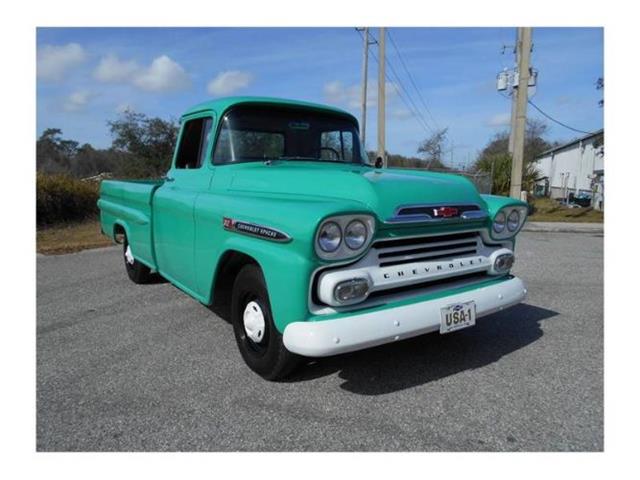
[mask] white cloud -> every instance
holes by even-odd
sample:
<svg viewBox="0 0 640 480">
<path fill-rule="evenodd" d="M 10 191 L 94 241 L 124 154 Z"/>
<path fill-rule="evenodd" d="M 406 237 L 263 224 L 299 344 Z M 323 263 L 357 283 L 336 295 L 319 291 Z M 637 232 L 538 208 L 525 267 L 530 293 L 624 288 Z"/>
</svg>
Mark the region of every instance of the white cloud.
<svg viewBox="0 0 640 480">
<path fill-rule="evenodd" d="M 100 81 L 109 83 L 126 82 L 130 81 L 135 74 L 139 72 L 140 68 L 135 61 L 121 61 L 116 55 L 107 55 L 109 56 L 103 57 L 93 73 L 95 78 Z"/>
<path fill-rule="evenodd" d="M 75 112 L 79 111 L 84 110 L 90 100 L 93 96 L 91 93 L 85 90 L 82 90 L 71 93 L 65 100 L 63 104 L 64 110 L 71 112 Z"/>
<path fill-rule="evenodd" d="M 207 90 L 210 95 L 228 95 L 249 86 L 253 80 L 253 76 L 249 73 L 235 70 L 225 71 L 220 73 L 208 83 Z"/>
<path fill-rule="evenodd" d="M 191 85 L 191 80 L 183 67 L 165 55 L 155 58 L 148 67 L 141 66 L 133 60 L 121 60 L 115 55 L 108 55 L 103 57 L 93 73 L 94 77 L 99 81 L 107 83 L 125 83 L 130 84 L 140 89 L 153 92 L 167 92 L 185 89 Z"/>
<path fill-rule="evenodd" d="M 412 117 L 413 113 L 408 109 L 404 108 L 397 108 L 391 111 L 391 115 L 392 117 L 400 120 L 404 120 Z"/>
<path fill-rule="evenodd" d="M 337 80 L 325 84 L 323 89 L 326 98 L 331 101 L 338 102 L 342 101 L 344 92 L 344 88 L 342 82 Z"/>
<path fill-rule="evenodd" d="M 325 84 L 323 89 L 326 100 L 330 103 L 345 106 L 349 108 L 360 108 L 362 101 L 361 85 L 357 84 L 346 86 L 340 81 L 336 80 Z M 377 99 L 377 82 L 368 82 L 367 91 L 367 106 L 371 107 L 375 106 Z M 394 83 L 390 82 L 386 82 L 385 86 L 387 101 L 393 100 L 397 95 L 397 91 Z"/>
<path fill-rule="evenodd" d="M 181 90 L 190 87 L 191 81 L 184 68 L 165 55 L 163 55 L 153 60 L 150 66 L 135 73 L 133 77 L 133 84 L 144 90 L 156 92 L 165 92 Z"/>
<path fill-rule="evenodd" d="M 39 48 L 37 52 L 37 77 L 44 80 L 55 81 L 63 79 L 66 72 L 70 69 L 84 62 L 86 58 L 86 54 L 83 48 L 77 43 L 71 43 L 62 46 L 56 45 L 45 45 Z"/>
<path fill-rule="evenodd" d="M 501 114 L 496 114 L 490 117 L 487 121 L 487 125 L 491 127 L 502 127 L 510 125 L 510 120 L 511 118 L 510 113 L 499 113 Z"/>
</svg>

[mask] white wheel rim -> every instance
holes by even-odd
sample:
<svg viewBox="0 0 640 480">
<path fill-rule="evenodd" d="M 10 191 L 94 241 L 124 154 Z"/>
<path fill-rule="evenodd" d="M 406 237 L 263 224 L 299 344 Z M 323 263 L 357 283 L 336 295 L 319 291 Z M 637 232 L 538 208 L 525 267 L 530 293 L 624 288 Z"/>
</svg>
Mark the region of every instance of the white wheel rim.
<svg viewBox="0 0 640 480">
<path fill-rule="evenodd" d="M 132 254 L 131 248 L 128 244 L 125 251 L 125 258 L 128 264 L 133 265 L 135 260 Z"/>
<path fill-rule="evenodd" d="M 256 343 L 259 343 L 263 339 L 265 331 L 265 322 L 264 315 L 260 306 L 255 301 L 251 301 L 246 305 L 243 316 L 244 329 L 249 338 Z"/>
</svg>

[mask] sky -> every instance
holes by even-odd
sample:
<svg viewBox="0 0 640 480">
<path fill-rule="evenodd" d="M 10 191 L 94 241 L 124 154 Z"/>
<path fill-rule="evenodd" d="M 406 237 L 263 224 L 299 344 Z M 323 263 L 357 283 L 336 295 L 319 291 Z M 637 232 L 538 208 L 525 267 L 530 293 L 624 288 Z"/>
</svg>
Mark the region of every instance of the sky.
<svg viewBox="0 0 640 480">
<path fill-rule="evenodd" d="M 46 128 L 60 128 L 64 137 L 105 149 L 112 144 L 107 122 L 129 109 L 152 116 L 177 119 L 189 107 L 208 99 L 234 95 L 262 95 L 312 101 L 341 107 L 361 119 L 362 38 L 355 28 L 37 28 L 37 136 Z M 438 129 L 448 127 L 447 163 L 458 168 L 469 164 L 495 134 L 508 128 L 511 100 L 496 90 L 496 74 L 514 65 L 515 28 L 387 28 L 387 125 L 386 142 L 388 152 L 414 156 L 420 142 Z M 537 88 L 531 100 L 546 113 L 571 127 L 588 132 L 603 128 L 603 109 L 597 105 L 603 94 L 594 87 L 597 79 L 604 76 L 603 28 L 533 28 L 532 66 L 539 71 Z M 366 148 L 376 149 L 377 45 L 370 45 Z M 548 140 L 567 141 L 581 135 L 549 121 Z M 529 118 L 544 118 L 529 106 Z M 373 39 L 378 37 L 377 27 L 369 30 Z"/>
</svg>

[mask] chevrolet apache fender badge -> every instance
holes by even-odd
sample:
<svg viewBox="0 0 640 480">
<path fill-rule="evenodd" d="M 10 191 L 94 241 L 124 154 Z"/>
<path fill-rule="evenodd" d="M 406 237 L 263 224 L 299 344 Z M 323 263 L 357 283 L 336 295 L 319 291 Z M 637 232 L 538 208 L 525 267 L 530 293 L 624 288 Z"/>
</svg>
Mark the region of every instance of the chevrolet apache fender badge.
<svg viewBox="0 0 640 480">
<path fill-rule="evenodd" d="M 233 231 L 244 234 L 278 242 L 287 242 L 291 241 L 291 237 L 287 234 L 276 229 L 248 222 L 239 221 L 228 217 L 223 217 L 223 226 L 226 230 Z"/>
</svg>

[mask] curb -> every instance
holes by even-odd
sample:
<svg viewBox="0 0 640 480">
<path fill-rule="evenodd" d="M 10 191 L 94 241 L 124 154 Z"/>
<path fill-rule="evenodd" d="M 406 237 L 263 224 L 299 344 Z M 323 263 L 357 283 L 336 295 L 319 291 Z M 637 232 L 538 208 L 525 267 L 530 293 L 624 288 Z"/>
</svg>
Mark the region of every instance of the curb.
<svg viewBox="0 0 640 480">
<path fill-rule="evenodd" d="M 525 232 L 539 232 L 562 233 L 575 233 L 598 234 L 604 234 L 604 223 L 581 223 L 559 222 L 527 222 L 521 230 Z"/>
</svg>

